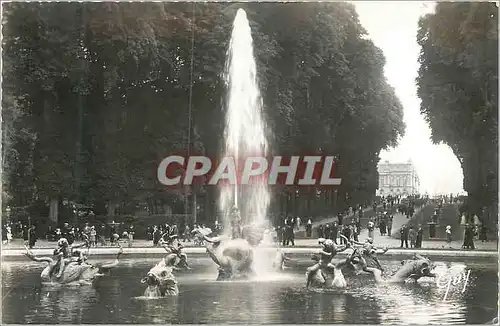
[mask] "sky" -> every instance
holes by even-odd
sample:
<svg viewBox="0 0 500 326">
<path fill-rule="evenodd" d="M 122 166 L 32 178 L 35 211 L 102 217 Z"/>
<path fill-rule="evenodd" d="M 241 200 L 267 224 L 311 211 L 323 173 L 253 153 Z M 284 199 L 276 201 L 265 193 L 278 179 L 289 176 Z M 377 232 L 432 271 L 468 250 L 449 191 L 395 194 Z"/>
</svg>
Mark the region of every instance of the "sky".
<svg viewBox="0 0 500 326">
<path fill-rule="evenodd" d="M 362 24 L 377 47 L 382 49 L 386 58 L 385 75 L 389 82 L 395 89 L 397 95 L 404 107 L 404 120 L 406 124 L 406 134 L 399 142 L 398 146 L 380 154 L 381 161 L 387 160 L 392 163 L 401 163 L 411 160 L 417 171 L 420 181 L 421 193 L 436 194 L 463 193 L 463 174 L 459 161 L 448 146 L 444 144 L 435 145 L 430 141 L 431 131 L 420 112 L 420 101 L 417 95 L 417 88 L 415 80 L 418 73 L 418 59 L 420 48 L 417 43 L 416 38 L 419 17 L 433 12 L 434 6 L 433 2 L 377 1 L 353 1 Z"/>
</svg>

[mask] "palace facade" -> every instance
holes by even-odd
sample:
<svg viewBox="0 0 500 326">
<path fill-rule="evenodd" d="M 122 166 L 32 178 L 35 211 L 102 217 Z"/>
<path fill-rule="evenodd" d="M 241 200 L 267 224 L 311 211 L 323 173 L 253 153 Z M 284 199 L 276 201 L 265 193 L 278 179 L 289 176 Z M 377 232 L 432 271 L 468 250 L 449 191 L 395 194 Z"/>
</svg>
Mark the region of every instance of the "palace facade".
<svg viewBox="0 0 500 326">
<path fill-rule="evenodd" d="M 377 196 L 399 195 L 406 196 L 420 193 L 419 192 L 420 184 L 417 173 L 410 159 L 407 163 L 389 163 L 389 161 L 382 162 L 378 164 L 379 186 L 377 190 Z"/>
</svg>

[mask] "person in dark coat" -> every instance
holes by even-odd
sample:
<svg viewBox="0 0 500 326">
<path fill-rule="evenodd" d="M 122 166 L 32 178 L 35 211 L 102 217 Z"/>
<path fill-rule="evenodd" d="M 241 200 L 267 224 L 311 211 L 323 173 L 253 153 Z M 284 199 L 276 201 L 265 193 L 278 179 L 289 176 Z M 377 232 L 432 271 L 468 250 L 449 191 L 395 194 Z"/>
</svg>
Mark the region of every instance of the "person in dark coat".
<svg viewBox="0 0 500 326">
<path fill-rule="evenodd" d="M 23 239 L 24 241 L 28 241 L 29 239 L 29 230 L 31 230 L 27 227 L 29 226 L 24 225 L 23 227 L 22 225 L 22 233 Z"/>
<path fill-rule="evenodd" d="M 153 231 L 153 245 L 157 247 L 162 234 L 161 233 L 161 232 L 157 226 L 154 226 Z"/>
<path fill-rule="evenodd" d="M 109 237 L 111 245 L 114 245 L 115 240 L 114 238 L 114 234 L 116 234 L 116 231 L 115 222 L 113 221 L 110 226 L 109 229 Z"/>
<path fill-rule="evenodd" d="M 384 236 L 386 233 L 386 224 L 385 215 L 383 216 L 379 219 L 379 230 L 381 235 Z"/>
<path fill-rule="evenodd" d="M 294 225 L 293 224 L 293 220 L 289 219 L 286 224 L 285 228 L 286 236 L 286 244 L 287 246 L 291 243 L 292 246 L 294 246 L 294 233 L 293 229 Z"/>
<path fill-rule="evenodd" d="M 355 221 L 356 231 L 357 235 L 359 235 L 361 231 L 361 224 L 360 219 L 358 216 Z"/>
<path fill-rule="evenodd" d="M 407 249 L 408 247 L 408 243 L 409 231 L 406 225 L 403 225 L 400 231 L 401 243 L 400 248 L 403 248 L 403 243 Z"/>
<path fill-rule="evenodd" d="M 351 226 L 351 227 L 353 231 L 353 237 L 354 241 L 359 242 L 359 233 L 360 233 L 357 225 L 355 224 L 357 223 L 353 223 Z"/>
<path fill-rule="evenodd" d="M 30 249 L 34 247 L 37 240 L 36 230 L 34 225 L 33 224 L 29 230 L 29 240 L 28 238 L 29 247 Z"/>
<path fill-rule="evenodd" d="M 322 224 L 321 223 L 318 227 L 318 238 L 324 238 L 324 228 Z"/>
<path fill-rule="evenodd" d="M 334 241 L 335 244 L 339 244 L 337 242 L 339 227 L 337 224 L 337 222 L 333 222 L 335 223 L 333 224 L 330 233 L 330 239 Z"/>
<path fill-rule="evenodd" d="M 474 228 L 472 225 L 468 224 L 466 224 L 464 242 L 463 247 L 466 249 L 475 249 L 474 243 L 473 242 L 474 232 Z"/>
<path fill-rule="evenodd" d="M 324 238 L 329 238 L 331 234 L 331 228 L 330 224 L 326 224 L 324 228 Z"/>
<path fill-rule="evenodd" d="M 421 224 L 419 224 L 417 231 L 416 239 L 415 248 L 421 248 L 422 244 L 423 236 L 423 229 Z"/>
<path fill-rule="evenodd" d="M 312 220 L 309 218 L 306 225 L 306 234 L 308 238 L 309 236 L 309 239 L 312 235 Z"/>
<path fill-rule="evenodd" d="M 70 229 L 66 238 L 68 242 L 69 245 L 72 245 L 74 242 L 76 237 L 74 229 Z"/>
<path fill-rule="evenodd" d="M 341 226 L 343 225 L 343 219 L 344 217 L 342 213 L 338 213 L 338 218 L 337 216 L 338 221 L 338 225 Z"/>
</svg>

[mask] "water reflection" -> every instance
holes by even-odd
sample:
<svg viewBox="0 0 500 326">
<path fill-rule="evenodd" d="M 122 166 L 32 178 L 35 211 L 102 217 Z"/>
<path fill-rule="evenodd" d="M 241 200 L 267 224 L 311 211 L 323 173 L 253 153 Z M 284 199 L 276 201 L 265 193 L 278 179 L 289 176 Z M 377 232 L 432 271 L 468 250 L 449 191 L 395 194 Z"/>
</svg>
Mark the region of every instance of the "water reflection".
<svg viewBox="0 0 500 326">
<path fill-rule="evenodd" d="M 36 289 L 33 293 L 33 297 L 38 303 L 35 309 L 27 312 L 25 316 L 25 323 L 37 323 L 41 315 L 49 320 L 45 322 L 52 322 L 79 324 L 83 322 L 83 318 L 86 306 L 98 303 L 96 290 L 89 286 L 68 287 L 52 286 L 48 285 Z"/>
<path fill-rule="evenodd" d="M 7 323 L 144 323 L 319 323 L 426 324 L 433 323 L 448 324 L 483 323 L 495 317 L 497 303 L 497 276 L 495 270 L 475 267 L 471 272 L 468 290 L 463 294 L 454 293 L 444 302 L 442 290 L 437 288 L 433 282 L 414 284 L 375 284 L 369 276 L 359 276 L 348 280 L 348 290 L 328 293 L 316 293 L 307 291 L 304 287 L 304 276 L 301 270 L 286 274 L 280 278 L 258 282 L 214 282 L 215 275 L 206 272 L 211 268 L 210 260 L 193 262 L 193 266 L 197 266 L 194 272 L 178 275 L 180 297 L 151 300 L 140 299 L 144 291 L 140 279 L 156 261 L 143 260 L 124 264 L 112 271 L 112 275 L 101 280 L 96 287 L 58 287 L 42 286 L 38 280 L 42 266 L 17 263 L 6 263 L 2 265 L 3 305 L 3 321 Z M 398 262 L 384 262 L 388 269 L 397 268 Z M 459 265 L 440 264 L 443 269 Z"/>
<path fill-rule="evenodd" d="M 307 300 L 307 313 L 309 318 L 313 318 L 314 322 L 321 323 L 331 322 L 338 323 L 347 323 L 347 295 L 343 293 L 316 293 Z"/>
</svg>

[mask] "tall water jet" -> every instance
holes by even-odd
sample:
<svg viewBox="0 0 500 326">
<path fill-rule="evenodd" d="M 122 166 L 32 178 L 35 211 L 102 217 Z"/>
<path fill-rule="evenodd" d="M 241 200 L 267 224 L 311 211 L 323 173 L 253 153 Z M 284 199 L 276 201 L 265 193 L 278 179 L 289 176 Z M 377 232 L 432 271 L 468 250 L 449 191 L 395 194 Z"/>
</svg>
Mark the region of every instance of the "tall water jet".
<svg viewBox="0 0 500 326">
<path fill-rule="evenodd" d="M 256 64 L 254 56 L 252 35 L 250 25 L 244 10 L 239 9 L 234 20 L 231 38 L 227 53 L 224 77 L 227 89 L 225 131 L 225 157 L 235 157 L 236 171 L 242 170 L 241 164 L 247 156 L 266 156 L 268 146 L 264 130 L 265 126 L 262 117 L 262 101 L 258 85 Z M 270 196 L 266 180 L 261 180 L 249 185 L 222 185 L 221 188 L 219 205 L 223 215 L 223 225 L 226 233 L 230 228 L 230 211 L 235 205 L 239 210 L 244 224 L 255 223 L 263 223 L 267 220 L 266 216 L 270 200 Z"/>
</svg>

